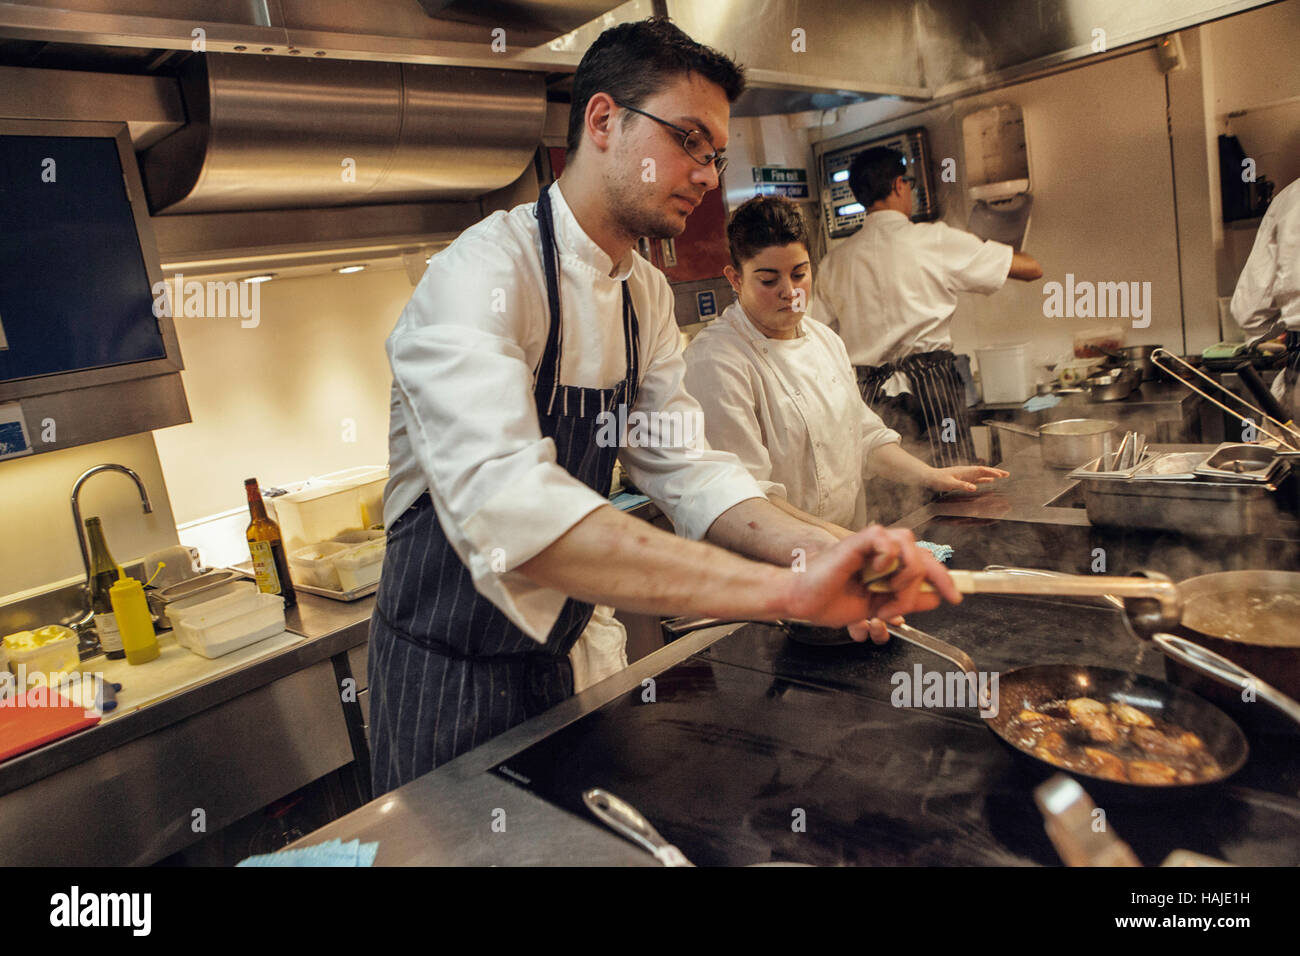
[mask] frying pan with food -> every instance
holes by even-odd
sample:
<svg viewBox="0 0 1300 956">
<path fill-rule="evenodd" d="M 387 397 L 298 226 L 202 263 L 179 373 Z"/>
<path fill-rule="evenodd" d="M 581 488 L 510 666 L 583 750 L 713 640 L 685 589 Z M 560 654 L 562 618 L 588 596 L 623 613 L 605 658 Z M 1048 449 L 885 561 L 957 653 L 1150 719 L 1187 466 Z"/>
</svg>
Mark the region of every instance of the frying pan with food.
<svg viewBox="0 0 1300 956">
<path fill-rule="evenodd" d="M 1235 722 L 1215 706 L 1188 691 L 1150 677 L 1107 668 L 1064 664 L 1026 666 L 999 673 L 996 699 L 980 702 L 985 726 L 1028 765 L 1044 773 L 1063 771 L 1086 781 L 1089 792 L 1120 800 L 1179 797 L 1200 793 L 1227 780 L 1243 766 L 1250 751 L 1244 734 Z M 947 659 L 964 673 L 975 675 L 975 664 L 965 652 L 909 625 L 889 625 L 890 634 Z"/>
</svg>

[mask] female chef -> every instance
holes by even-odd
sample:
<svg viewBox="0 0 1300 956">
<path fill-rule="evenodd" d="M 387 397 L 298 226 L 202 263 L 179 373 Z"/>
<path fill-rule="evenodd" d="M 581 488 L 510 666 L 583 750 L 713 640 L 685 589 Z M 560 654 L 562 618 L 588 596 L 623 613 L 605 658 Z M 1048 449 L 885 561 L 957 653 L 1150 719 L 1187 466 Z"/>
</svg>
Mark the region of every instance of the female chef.
<svg viewBox="0 0 1300 956">
<path fill-rule="evenodd" d="M 723 270 L 738 299 L 697 336 L 685 352 L 687 389 L 703 406 L 708 444 L 737 455 L 775 505 L 800 517 L 811 517 L 840 537 L 868 523 L 865 478 L 870 471 L 898 482 L 937 491 L 972 491 L 1009 473 L 983 466 L 932 467 L 902 449 L 899 434 L 886 426 L 861 398 L 845 346 L 835 333 L 803 311 L 813 292 L 807 233 L 797 206 L 783 197 L 759 196 L 735 210 L 727 227 L 732 265 Z"/>
</svg>

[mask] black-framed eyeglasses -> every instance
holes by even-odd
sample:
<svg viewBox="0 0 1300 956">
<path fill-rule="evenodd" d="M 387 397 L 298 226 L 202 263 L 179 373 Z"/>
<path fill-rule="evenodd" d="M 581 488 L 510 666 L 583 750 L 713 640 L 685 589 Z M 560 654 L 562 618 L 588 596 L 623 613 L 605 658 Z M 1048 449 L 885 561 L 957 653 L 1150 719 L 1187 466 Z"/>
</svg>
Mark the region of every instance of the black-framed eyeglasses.
<svg viewBox="0 0 1300 956">
<path fill-rule="evenodd" d="M 719 153 L 701 130 L 696 129 L 688 130 L 638 108 L 616 103 L 622 108 L 649 118 L 679 133 L 682 137 L 681 144 L 685 152 L 700 165 L 707 166 L 711 163 L 715 164 L 717 172 L 720 176 L 727 166 L 728 159 Z"/>
</svg>

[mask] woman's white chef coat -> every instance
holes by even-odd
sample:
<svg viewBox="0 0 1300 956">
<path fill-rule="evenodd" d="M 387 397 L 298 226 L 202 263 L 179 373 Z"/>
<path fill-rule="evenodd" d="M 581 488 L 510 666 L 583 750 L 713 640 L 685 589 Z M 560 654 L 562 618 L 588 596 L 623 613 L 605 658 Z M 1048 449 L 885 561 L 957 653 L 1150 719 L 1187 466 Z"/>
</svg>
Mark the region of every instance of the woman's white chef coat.
<svg viewBox="0 0 1300 956">
<path fill-rule="evenodd" d="M 824 520 L 856 530 L 867 522 L 863 472 L 872 449 L 901 439 L 862 401 L 844 344 L 829 328 L 805 314 L 799 325 L 796 339 L 768 339 L 750 322 L 737 301 L 697 335 L 686 351 L 686 387 L 703 408 L 709 446 L 736 454 L 767 495 L 780 495 L 793 505 Z"/>
</svg>

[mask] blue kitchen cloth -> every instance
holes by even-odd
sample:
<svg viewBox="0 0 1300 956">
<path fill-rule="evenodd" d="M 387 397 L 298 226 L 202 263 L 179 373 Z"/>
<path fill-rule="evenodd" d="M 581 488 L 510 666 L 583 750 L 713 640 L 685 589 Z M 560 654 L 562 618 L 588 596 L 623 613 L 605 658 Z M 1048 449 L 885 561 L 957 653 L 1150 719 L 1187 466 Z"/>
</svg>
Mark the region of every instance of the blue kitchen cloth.
<svg viewBox="0 0 1300 956">
<path fill-rule="evenodd" d="M 1062 402 L 1060 396 L 1053 394 L 1037 395 L 1027 400 L 1023 405 L 1023 409 L 1030 412 L 1036 412 L 1054 407 Z"/>
<path fill-rule="evenodd" d="M 650 500 L 647 496 L 636 494 L 632 494 L 624 491 L 610 499 L 610 503 L 615 507 L 624 511 L 629 511 Z"/>
<path fill-rule="evenodd" d="M 356 839 L 346 842 L 335 839 L 315 846 L 251 856 L 237 863 L 238 867 L 372 867 L 378 848 L 378 842 L 362 843 Z"/>
<path fill-rule="evenodd" d="M 936 559 L 942 563 L 947 563 L 954 554 L 954 550 L 951 546 L 925 541 L 918 541 L 917 545 L 933 554 Z"/>
</svg>

